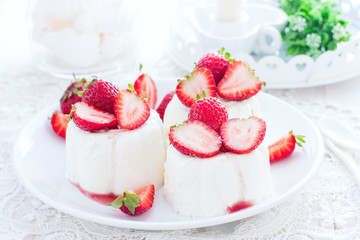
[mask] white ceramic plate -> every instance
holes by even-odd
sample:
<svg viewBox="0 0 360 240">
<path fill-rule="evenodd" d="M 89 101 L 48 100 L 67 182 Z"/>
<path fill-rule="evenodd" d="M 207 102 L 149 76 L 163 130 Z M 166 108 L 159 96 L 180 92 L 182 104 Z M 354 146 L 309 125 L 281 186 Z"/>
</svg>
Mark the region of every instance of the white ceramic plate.
<svg viewBox="0 0 360 240">
<path fill-rule="evenodd" d="M 58 102 L 36 116 L 23 130 L 19 135 L 14 147 L 14 165 L 19 178 L 26 188 L 42 201 L 68 214 L 81 218 L 103 224 L 128 228 L 154 230 L 163 230 L 193 228 L 217 225 L 238 220 L 261 213 L 273 207 L 298 192 L 313 175 L 319 166 L 323 155 L 323 145 L 320 133 L 312 122 L 298 110 L 283 101 L 265 93 L 259 93 L 258 97 L 261 103 L 263 111 L 263 117 L 267 123 L 267 132 L 265 141 L 273 142 L 291 130 L 297 134 L 306 135 L 306 143 L 303 149 L 297 147 L 295 151 L 289 158 L 271 165 L 271 170 L 276 196 L 271 199 L 239 212 L 222 216 L 206 218 L 189 218 L 177 214 L 163 198 L 162 189 L 156 191 L 154 205 L 149 211 L 142 215 L 133 217 L 125 215 L 120 211 L 98 203 L 85 197 L 79 190 L 68 182 L 65 175 L 65 141 L 53 132 L 48 118 L 55 109 L 59 109 Z M 176 81 L 157 81 L 160 101 L 166 92 L 174 88 Z"/>
</svg>

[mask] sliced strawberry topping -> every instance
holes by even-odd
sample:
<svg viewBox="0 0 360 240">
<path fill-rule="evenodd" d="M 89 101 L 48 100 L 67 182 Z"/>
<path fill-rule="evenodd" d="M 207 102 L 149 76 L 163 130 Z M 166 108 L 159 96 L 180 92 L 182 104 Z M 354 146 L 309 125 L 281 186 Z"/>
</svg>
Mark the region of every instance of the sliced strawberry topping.
<svg viewBox="0 0 360 240">
<path fill-rule="evenodd" d="M 219 134 L 203 122 L 196 120 L 188 120 L 184 122 L 185 123 L 170 128 L 169 138 L 172 145 L 179 151 L 187 155 L 196 156 L 202 158 L 211 157 L 217 154 L 220 150 L 222 143 Z"/>
<path fill-rule="evenodd" d="M 62 113 L 57 111 L 55 111 L 52 116 L 51 119 L 51 126 L 55 133 L 64 138 L 66 138 L 66 131 L 68 123 L 68 117 Z"/>
<path fill-rule="evenodd" d="M 238 202 L 237 202 L 231 206 L 227 207 L 227 211 L 229 214 L 235 212 L 248 208 L 254 205 L 252 202 L 248 201 L 240 201 Z"/>
<path fill-rule="evenodd" d="M 84 102 L 79 102 L 73 105 L 73 109 L 71 114 L 73 122 L 77 125 L 76 126 L 83 130 L 92 132 L 93 131 L 109 128 L 113 128 L 117 126 L 117 122 L 114 114 L 100 110 L 89 104 Z"/>
<path fill-rule="evenodd" d="M 155 107 L 157 100 L 157 89 L 155 83 L 152 79 L 148 74 L 141 74 L 136 80 L 134 84 L 134 89 L 139 97 L 143 97 L 147 99 L 147 103 L 148 103 L 151 109 L 155 109 Z"/>
<path fill-rule="evenodd" d="M 261 90 L 263 83 L 255 76 L 253 71 L 242 61 L 233 61 L 229 66 L 223 78 L 220 82 L 217 87 L 217 93 L 222 97 L 226 99 L 233 100 L 242 100 L 250 97 L 256 94 Z"/>
<path fill-rule="evenodd" d="M 216 98 L 212 97 L 206 97 L 196 101 L 191 107 L 189 113 L 189 119 L 193 119 L 201 121 L 207 124 L 208 125 L 217 132 L 219 132 L 220 128 L 221 125 L 228 120 L 228 114 L 226 109 L 224 105 L 221 101 Z"/>
<path fill-rule="evenodd" d="M 131 130 L 139 127 L 146 122 L 150 115 L 150 107 L 144 99 L 139 97 L 135 95 L 134 91 L 127 89 L 123 90 L 120 90 L 117 96 L 116 95 L 114 106 L 116 118 L 118 123 L 122 128 Z"/>
<path fill-rule="evenodd" d="M 119 91 L 118 87 L 111 83 L 103 80 L 98 80 L 95 78 L 85 86 L 85 90 L 82 94 L 82 101 L 90 104 L 99 109 L 107 112 L 114 113 L 114 101 L 116 96 Z"/>
<path fill-rule="evenodd" d="M 206 68 L 210 70 L 214 77 L 215 82 L 216 86 L 222 79 L 229 65 L 229 60 L 227 57 L 229 54 L 224 55 L 224 49 L 223 47 L 220 51 L 216 52 L 209 52 L 203 55 L 197 64 L 198 68 Z"/>
<path fill-rule="evenodd" d="M 164 114 L 167 107 L 167 106 L 172 99 L 174 95 L 174 91 L 169 91 L 171 92 L 167 93 L 161 102 L 156 111 L 157 111 L 161 119 L 163 120 Z"/>
<path fill-rule="evenodd" d="M 270 163 L 283 159 L 290 155 L 294 150 L 296 145 L 303 146 L 297 140 L 304 143 L 305 141 L 303 140 L 304 136 L 294 135 L 291 130 L 290 132 L 268 147 L 269 149 L 269 157 Z"/>
<path fill-rule="evenodd" d="M 220 130 L 220 134 L 223 141 L 225 148 L 233 152 L 241 154 L 249 153 L 258 147 L 264 139 L 266 130 L 266 125 L 265 121 L 257 117 L 252 117 L 248 119 L 240 119 L 234 118 L 229 120 L 222 125 Z"/>
<path fill-rule="evenodd" d="M 154 199 L 155 191 L 154 185 L 149 185 L 134 192 L 133 194 L 129 191 L 124 192 L 123 195 L 121 195 L 111 203 L 107 204 L 114 207 L 115 208 L 119 209 L 126 214 L 134 216 L 134 215 L 138 215 L 143 213 L 147 211 L 152 207 Z"/>
<path fill-rule="evenodd" d="M 208 69 L 202 68 L 196 68 L 191 75 L 185 76 L 185 79 L 180 81 L 177 86 L 175 92 L 180 100 L 185 106 L 190 107 L 197 100 L 195 96 L 200 95 L 200 97 L 204 91 L 207 97 L 216 97 L 216 88 L 214 78 L 212 74 Z"/>
</svg>

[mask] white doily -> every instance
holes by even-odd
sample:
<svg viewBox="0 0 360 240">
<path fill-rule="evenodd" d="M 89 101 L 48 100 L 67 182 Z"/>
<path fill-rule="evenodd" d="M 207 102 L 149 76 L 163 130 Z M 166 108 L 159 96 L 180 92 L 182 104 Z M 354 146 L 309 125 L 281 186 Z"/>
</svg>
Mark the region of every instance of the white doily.
<svg viewBox="0 0 360 240">
<path fill-rule="evenodd" d="M 37 239 L 137 239 L 141 240 L 166 239 L 284 239 L 298 240 L 319 239 L 360 239 L 360 190 L 350 174 L 340 161 L 327 149 L 320 169 L 303 191 L 294 197 L 270 210 L 256 216 L 224 225 L 197 229 L 172 231 L 147 231 L 133 230 L 102 225 L 76 218 L 61 212 L 45 204 L 28 192 L 16 178 L 12 164 L 12 146 L 19 132 L 34 116 L 51 103 L 57 101 L 68 84 L 68 80 L 57 79 L 30 67 L 11 72 L 1 71 L 0 86 L 0 214 L 0 239 L 24 239 L 28 240 Z M 340 106 L 333 102 L 328 102 L 327 93 L 325 86 L 312 89 L 288 90 L 264 90 L 293 104 L 314 120 L 323 115 L 334 117 L 347 124 L 355 130 L 359 136 L 360 130 L 360 107 L 355 108 Z M 179 69 L 165 56 L 161 56 L 151 67 L 153 76 L 184 76 L 183 72 Z M 352 152 L 355 159 L 360 162 L 360 153 Z M 153 69 L 163 69 L 157 71 Z"/>
</svg>

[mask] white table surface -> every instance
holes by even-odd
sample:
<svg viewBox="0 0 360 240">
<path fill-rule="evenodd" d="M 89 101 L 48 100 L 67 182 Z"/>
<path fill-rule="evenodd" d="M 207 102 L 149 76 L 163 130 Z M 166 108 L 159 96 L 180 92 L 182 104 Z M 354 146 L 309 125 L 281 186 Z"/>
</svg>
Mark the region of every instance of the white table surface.
<svg viewBox="0 0 360 240">
<path fill-rule="evenodd" d="M 34 116 L 51 103 L 58 101 L 69 80 L 60 79 L 38 70 L 31 59 L 27 45 L 25 29 L 22 19 L 25 7 L 25 0 L 0 0 L 0 138 L 0 239 L 153 239 L 300 239 L 360 239 L 360 190 L 350 173 L 336 156 L 326 149 L 320 169 L 304 190 L 289 200 L 268 211 L 253 217 L 221 226 L 179 231 L 144 231 L 110 227 L 82 220 L 63 213 L 43 203 L 25 189 L 15 176 L 12 164 L 12 147 L 19 132 Z M 333 117 L 346 124 L 358 135 L 360 134 L 360 76 L 336 84 L 312 88 L 283 90 L 265 90 L 265 91 L 289 102 L 315 121 L 322 116 Z M 153 21 L 158 24 L 158 37 L 152 36 L 144 45 L 139 61 L 143 63 L 147 72 L 156 78 L 169 77 L 182 77 L 186 73 L 172 62 L 165 52 L 163 47 L 166 40 L 166 25 L 161 19 L 166 16 L 159 13 Z M 115 79 L 125 75 L 136 76 L 135 69 L 109 77 Z M 360 153 L 350 152 L 356 161 L 360 162 Z M 149 28 L 145 34 L 156 30 Z M 156 4 L 164 1 L 156 0 Z"/>
</svg>

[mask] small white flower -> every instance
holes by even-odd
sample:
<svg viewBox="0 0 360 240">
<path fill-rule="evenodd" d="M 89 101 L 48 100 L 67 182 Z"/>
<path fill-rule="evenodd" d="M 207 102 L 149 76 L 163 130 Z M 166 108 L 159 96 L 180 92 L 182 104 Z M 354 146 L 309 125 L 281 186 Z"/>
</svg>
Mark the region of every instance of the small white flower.
<svg viewBox="0 0 360 240">
<path fill-rule="evenodd" d="M 319 34 L 312 33 L 311 34 L 307 34 L 306 37 L 306 45 L 312 48 L 318 48 L 320 46 L 321 42 L 321 36 L 317 35 Z"/>
<path fill-rule="evenodd" d="M 332 30 L 333 36 L 334 39 L 338 41 L 339 40 L 343 37 L 346 36 L 346 31 L 344 27 L 339 23 L 337 23 L 333 28 Z"/>
<path fill-rule="evenodd" d="M 310 56 L 311 57 L 315 58 L 319 57 L 322 53 L 322 51 L 317 48 L 311 48 L 306 54 Z"/>
<path fill-rule="evenodd" d="M 294 30 L 292 31 L 296 31 L 300 32 L 304 30 L 306 26 L 306 19 L 300 16 L 294 17 L 296 16 L 290 16 L 289 20 L 290 24 L 290 29 Z"/>
</svg>

